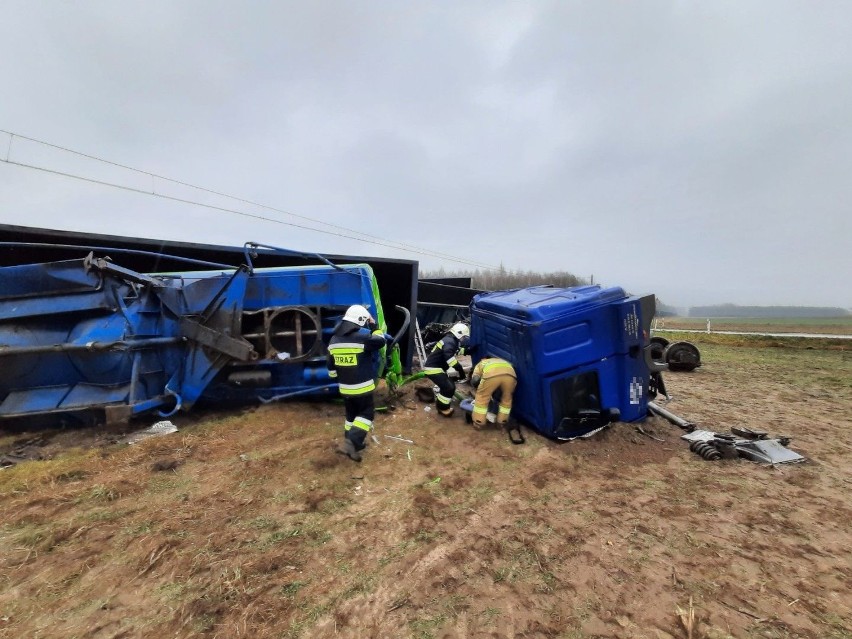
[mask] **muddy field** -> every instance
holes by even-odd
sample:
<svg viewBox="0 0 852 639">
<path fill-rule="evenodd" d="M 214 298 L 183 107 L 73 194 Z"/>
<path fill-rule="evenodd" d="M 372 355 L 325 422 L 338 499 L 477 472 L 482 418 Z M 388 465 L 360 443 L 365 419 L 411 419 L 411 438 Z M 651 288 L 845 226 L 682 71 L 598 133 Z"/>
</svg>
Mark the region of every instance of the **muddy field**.
<svg viewBox="0 0 852 639">
<path fill-rule="evenodd" d="M 360 465 L 331 452 L 341 431 L 342 407 L 332 404 L 295 403 L 173 419 L 181 431 L 132 445 L 123 444 L 124 429 L 2 434 L 0 452 L 44 458 L 0 470 L 0 637 L 66 638 L 199 637 L 246 638 L 330 637 L 421 638 L 537 637 L 852 638 L 852 421 L 852 355 L 849 351 L 698 344 L 705 364 L 695 372 L 668 375 L 669 409 L 713 431 L 743 425 L 793 437 L 791 448 L 810 458 L 807 464 L 771 468 L 742 460 L 706 462 L 688 451 L 677 427 L 649 418 L 640 434 L 632 424 L 619 424 L 587 440 L 556 444 L 528 432 L 526 445 L 512 446 L 501 430 L 472 431 L 460 416 L 443 420 L 407 391 L 394 410 L 377 416 L 377 437 Z M 383 436 L 400 435 L 413 445 Z"/>
</svg>

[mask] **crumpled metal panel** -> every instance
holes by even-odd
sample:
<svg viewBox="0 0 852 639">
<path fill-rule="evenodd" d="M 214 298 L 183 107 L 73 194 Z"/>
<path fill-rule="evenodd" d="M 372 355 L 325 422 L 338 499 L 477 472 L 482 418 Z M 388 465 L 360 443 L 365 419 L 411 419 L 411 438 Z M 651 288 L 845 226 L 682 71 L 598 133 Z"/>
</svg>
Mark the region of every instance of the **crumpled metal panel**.
<svg viewBox="0 0 852 639">
<path fill-rule="evenodd" d="M 806 458 L 782 445 L 778 439 L 769 439 L 753 440 L 737 438 L 733 439 L 724 438 L 724 443 L 728 446 L 733 446 L 739 456 L 756 462 L 774 464 L 806 462 Z M 720 441 L 715 432 L 706 430 L 696 430 L 681 436 L 683 440 L 690 442 L 709 442 Z"/>
<path fill-rule="evenodd" d="M 806 461 L 805 457 L 781 445 L 779 441 L 774 439 L 763 440 L 736 442 L 735 447 L 740 455 L 753 461 L 772 464 L 795 463 Z"/>
<path fill-rule="evenodd" d="M 681 438 L 689 442 L 700 441 L 706 442 L 715 439 L 716 433 L 712 431 L 696 429 L 689 433 L 682 435 Z"/>
</svg>

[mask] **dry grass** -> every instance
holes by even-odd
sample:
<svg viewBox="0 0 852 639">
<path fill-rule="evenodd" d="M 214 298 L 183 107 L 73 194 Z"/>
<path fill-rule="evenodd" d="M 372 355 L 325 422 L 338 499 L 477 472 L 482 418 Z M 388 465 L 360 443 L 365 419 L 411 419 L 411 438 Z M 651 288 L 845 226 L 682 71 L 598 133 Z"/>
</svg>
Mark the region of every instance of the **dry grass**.
<svg viewBox="0 0 852 639">
<path fill-rule="evenodd" d="M 664 442 L 637 435 L 631 425 L 619 425 L 590 440 L 558 445 L 531 434 L 526 446 L 512 446 L 498 428 L 475 433 L 459 418 L 439 421 L 433 412 L 400 409 L 377 418 L 378 431 L 413 439 L 415 444 L 391 441 L 371 446 L 362 465 L 355 465 L 329 450 L 340 435 L 339 405 L 292 404 L 192 418 L 176 434 L 129 446 L 105 444 L 92 432 L 58 435 L 44 451 L 52 458 L 0 470 L 0 637 L 394 637 L 729 637 L 850 638 L 852 583 L 849 482 L 852 448 L 845 438 L 852 401 L 852 363 L 845 352 L 752 348 L 701 344 L 705 366 L 694 373 L 668 376 L 676 413 L 716 429 L 742 423 L 792 435 L 795 447 L 815 461 L 805 466 L 769 469 L 740 460 L 710 464 L 689 453 L 676 428 L 654 418 L 644 425 Z"/>
</svg>

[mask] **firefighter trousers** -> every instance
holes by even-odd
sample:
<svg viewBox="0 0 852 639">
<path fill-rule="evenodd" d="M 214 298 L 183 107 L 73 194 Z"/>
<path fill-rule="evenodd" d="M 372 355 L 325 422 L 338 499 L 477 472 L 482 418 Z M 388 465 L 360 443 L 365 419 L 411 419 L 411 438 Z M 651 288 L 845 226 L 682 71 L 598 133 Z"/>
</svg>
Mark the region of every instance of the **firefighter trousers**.
<svg viewBox="0 0 852 639">
<path fill-rule="evenodd" d="M 452 402 L 456 388 L 454 382 L 450 380 L 446 372 L 439 373 L 428 375 L 428 378 L 439 388 L 439 392 L 436 396 L 436 409 L 443 415 L 447 416 L 453 413 Z"/>
<path fill-rule="evenodd" d="M 472 416 L 474 424 L 480 426 L 485 424 L 489 403 L 496 392 L 500 391 L 499 410 L 496 421 L 500 424 L 507 423 L 511 411 L 513 394 L 517 384 L 516 378 L 510 375 L 495 375 L 481 380 L 475 395 Z"/>
<path fill-rule="evenodd" d="M 375 411 L 373 391 L 359 395 L 344 395 L 345 419 L 344 434 L 346 439 L 351 440 L 357 452 L 366 448 L 365 440 L 372 427 Z"/>
</svg>

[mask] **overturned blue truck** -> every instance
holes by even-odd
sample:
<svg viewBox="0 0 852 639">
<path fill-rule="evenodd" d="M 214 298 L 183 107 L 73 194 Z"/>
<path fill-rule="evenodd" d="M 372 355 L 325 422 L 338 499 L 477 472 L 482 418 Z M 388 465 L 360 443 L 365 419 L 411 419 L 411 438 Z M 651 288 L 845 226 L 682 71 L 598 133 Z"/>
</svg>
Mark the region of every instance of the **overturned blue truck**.
<svg viewBox="0 0 852 639">
<path fill-rule="evenodd" d="M 396 333 L 395 341 L 374 356 L 377 376 L 399 379 L 411 362 L 404 350 L 410 312 L 405 299 L 386 317 L 374 268 L 368 263 L 332 263 L 329 259 L 250 243 L 240 251 L 190 251 L 176 245 L 165 247 L 183 255 L 116 245 L 115 238 L 64 238 L 67 242 L 35 242 L 26 234 L 23 241 L 0 241 L 5 261 L 24 262 L 0 267 L 0 424 L 26 420 L 58 418 L 82 422 L 121 421 L 153 410 L 165 417 L 203 402 L 210 405 L 256 403 L 292 396 L 337 396 L 337 386 L 329 378 L 326 366 L 326 347 L 334 327 L 350 304 L 361 304 L 369 309 L 383 331 Z M 410 263 L 379 265 L 404 281 Z M 256 266 L 255 261 L 274 261 L 308 261 L 306 265 Z M 164 267 L 169 270 L 145 272 L 126 267 L 127 263 Z M 37 258 L 80 255 L 84 257 L 41 262 Z M 238 266 L 210 261 L 213 257 L 234 259 Z"/>
<path fill-rule="evenodd" d="M 197 401 L 243 403 L 256 399 L 271 401 L 284 395 L 331 393 L 335 386 L 327 374 L 324 345 L 349 304 L 365 304 L 387 331 L 372 271 L 368 265 L 326 266 L 194 271 L 144 275 L 90 254 L 85 259 L 0 268 L 0 419 L 52 413 L 67 414 L 102 409 L 108 422 L 157 409 L 163 417 L 192 407 Z M 384 358 L 376 357 L 377 375 L 385 375 Z"/>
<path fill-rule="evenodd" d="M 369 307 L 382 329 L 395 335 L 395 343 L 375 356 L 376 373 L 395 387 L 410 379 L 414 335 L 407 323 L 417 306 L 417 262 L 374 260 L 358 263 L 249 244 L 241 248 L 170 243 L 0 226 L 0 424 L 39 418 L 81 419 L 87 422 L 120 421 L 152 411 L 165 417 L 200 404 L 242 404 L 272 401 L 286 397 L 336 397 L 338 392 L 325 367 L 326 348 L 334 327 L 351 303 Z M 650 357 L 648 334 L 654 311 L 654 296 L 632 297 L 619 288 L 592 286 L 563 289 L 544 287 L 495 292 L 477 292 L 467 308 L 476 358 L 491 354 L 513 362 L 519 378 L 513 414 L 521 422 L 554 439 L 570 438 L 612 421 L 636 421 L 645 417 L 653 372 L 662 367 Z"/>
<path fill-rule="evenodd" d="M 567 440 L 614 421 L 636 421 L 646 418 L 652 376 L 666 367 L 652 359 L 649 333 L 655 307 L 655 296 L 635 297 L 618 287 L 604 288 L 594 285 L 569 288 L 536 287 L 475 295 L 471 303 L 471 342 L 476 359 L 486 356 L 500 357 L 512 363 L 517 373 L 518 383 L 513 404 L 513 416 L 549 437 Z"/>
</svg>

